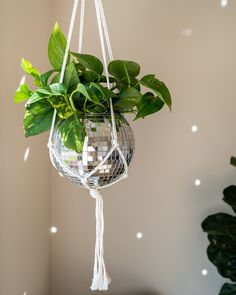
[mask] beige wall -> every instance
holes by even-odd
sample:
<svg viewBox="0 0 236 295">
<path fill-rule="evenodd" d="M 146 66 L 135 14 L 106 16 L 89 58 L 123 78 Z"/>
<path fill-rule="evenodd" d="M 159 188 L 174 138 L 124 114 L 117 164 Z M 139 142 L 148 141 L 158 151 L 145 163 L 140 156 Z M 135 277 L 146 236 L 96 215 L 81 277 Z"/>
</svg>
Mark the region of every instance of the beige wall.
<svg viewBox="0 0 236 295">
<path fill-rule="evenodd" d="M 109 294 L 139 294 L 182 295 L 217 294 L 223 280 L 206 258 L 207 238 L 201 231 L 200 223 L 207 214 L 226 208 L 221 201 L 221 191 L 227 185 L 235 182 L 235 169 L 228 166 L 229 156 L 235 152 L 235 46 L 235 25 L 236 3 L 229 1 L 229 7 L 222 9 L 218 0 L 178 0 L 144 0 L 104 0 L 115 58 L 133 59 L 140 62 L 144 73 L 155 73 L 168 84 L 172 92 L 174 103 L 172 114 L 166 111 L 141 121 L 132 123 L 136 139 L 136 155 L 128 179 L 104 191 L 105 215 L 105 247 L 107 267 L 113 280 Z M 58 176 L 56 171 L 52 170 L 52 221 L 59 229 L 52 242 L 52 295 L 65 295 L 90 294 L 89 287 L 92 273 L 95 230 L 94 215 L 94 202 L 84 190 L 73 185 Z M 92 5 L 93 1 L 87 1 L 85 32 L 86 39 L 84 51 L 101 55 Z M 52 17 L 67 31 L 72 1 L 54 0 L 55 10 Z M 199 125 L 199 132 L 193 134 L 190 127 L 194 124 Z M 198 177 L 202 182 L 202 186 L 194 187 L 194 181 Z M 135 234 L 139 231 L 143 233 L 143 239 L 137 240 Z M 208 269 L 208 274 L 205 278 L 201 273 L 202 269 Z"/>
<path fill-rule="evenodd" d="M 49 259 L 50 247 L 48 229 L 50 222 L 50 171 L 46 146 L 46 136 L 27 139 L 24 138 L 22 127 L 23 105 L 13 105 L 13 94 L 18 85 L 23 73 L 20 69 L 20 61 L 22 56 L 30 60 L 33 64 L 38 65 L 40 70 L 45 70 L 47 62 L 47 51 L 46 47 L 49 31 L 49 4 L 47 0 L 36 1 L 28 0 L 16 1 L 18 0 L 9 1 L 1 0 L 0 5 L 1 66 L 0 75 L 1 79 L 0 96 L 0 134 L 1 138 L 0 145 L 0 159 L 1 163 L 0 178 L 0 295 L 23 295 L 23 291 L 27 291 L 27 295 L 49 295 L 50 276 L 49 269 Z M 24 162 L 24 154 L 27 147 L 31 147 L 28 160 Z"/>
<path fill-rule="evenodd" d="M 168 84 L 172 92 L 174 103 L 171 115 L 167 110 L 138 122 L 132 122 L 136 140 L 136 153 L 128 179 L 104 191 L 105 217 L 105 247 L 107 268 L 113 280 L 109 294 L 182 295 L 217 294 L 223 280 L 206 258 L 207 239 L 200 229 L 201 220 L 209 214 L 226 208 L 221 201 L 221 191 L 227 185 L 235 182 L 235 169 L 228 165 L 229 156 L 235 153 L 235 48 L 235 22 L 236 4 L 232 0 L 227 8 L 221 8 L 218 0 L 146 0 L 104 0 L 105 7 L 115 58 L 133 59 L 140 62 L 144 73 L 155 73 Z M 46 135 L 25 140 L 21 128 L 23 105 L 15 106 L 12 101 L 12 94 L 21 77 L 19 62 L 22 55 L 38 65 L 40 70 L 46 69 L 47 61 L 46 51 L 48 35 L 54 21 L 58 21 L 66 33 L 73 1 L 54 0 L 46 1 L 13 0 L 0 2 L 1 65 L 0 112 L 0 158 L 2 166 L 0 173 L 0 295 L 21 295 L 27 289 L 27 295 L 67 295 L 90 294 L 89 287 L 92 275 L 95 233 L 94 202 L 83 189 L 76 187 L 60 177 L 49 164 L 46 146 Z M 84 51 L 100 55 L 95 18 L 92 1 L 87 1 Z M 50 223 L 58 227 L 58 233 L 52 237 L 50 256 L 48 228 Z M 24 151 L 30 145 L 29 161 L 23 162 Z M 199 132 L 191 133 L 192 124 L 198 124 Z M 136 232 L 143 232 L 143 240 L 136 239 Z M 201 186 L 194 187 L 195 178 L 201 179 Z M 203 268 L 208 270 L 208 276 L 200 275 Z M 72 47 L 77 48 L 75 40 Z"/>
</svg>

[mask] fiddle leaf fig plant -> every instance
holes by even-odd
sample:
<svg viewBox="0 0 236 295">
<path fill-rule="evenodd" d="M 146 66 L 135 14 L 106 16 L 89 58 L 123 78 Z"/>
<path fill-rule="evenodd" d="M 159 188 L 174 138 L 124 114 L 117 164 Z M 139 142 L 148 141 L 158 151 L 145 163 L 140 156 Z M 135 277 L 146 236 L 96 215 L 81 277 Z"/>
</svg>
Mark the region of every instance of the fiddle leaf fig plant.
<svg viewBox="0 0 236 295">
<path fill-rule="evenodd" d="M 166 85 L 161 81 L 156 78 L 154 74 L 149 74 L 139 79 L 140 69 L 139 64 L 133 61 L 123 60 L 114 60 L 109 63 L 108 67 L 109 79 L 110 84 L 108 88 L 103 63 L 96 57 L 89 54 L 82 54 L 70 51 L 68 57 L 66 65 L 63 83 L 59 82 L 67 41 L 58 24 L 56 23 L 51 34 L 48 45 L 48 56 L 51 67 L 47 72 L 41 74 L 29 61 L 23 58 L 21 64 L 23 71 L 32 77 L 37 88 L 32 90 L 27 84 L 20 85 L 15 94 L 14 99 L 17 104 L 26 100 L 24 122 L 24 132 L 26 137 L 36 135 L 49 130 L 50 129 L 54 110 L 58 111 L 56 120 L 61 136 L 63 142 L 66 147 L 80 153 L 82 149 L 85 136 L 85 132 L 83 122 L 84 116 L 87 114 L 110 113 L 110 98 L 112 100 L 115 113 L 133 113 L 135 120 L 148 116 L 161 110 L 166 105 L 171 111 L 171 95 Z M 143 88 L 147 89 L 146 93 Z"/>
<path fill-rule="evenodd" d="M 218 271 L 223 277 L 228 278 L 233 282 L 236 283 L 236 214 L 233 215 L 225 213 L 217 213 L 207 217 L 202 223 L 202 229 L 207 233 L 210 244 L 207 249 L 207 254 L 209 259 L 216 267 Z M 235 214 L 236 212 L 236 186 L 232 185 L 224 189 L 223 194 L 223 201 L 230 205 Z M 236 284 L 225 283 L 222 287 L 219 295 L 236 295 Z M 231 163 L 234 163 L 235 158 L 231 157 Z"/>
</svg>

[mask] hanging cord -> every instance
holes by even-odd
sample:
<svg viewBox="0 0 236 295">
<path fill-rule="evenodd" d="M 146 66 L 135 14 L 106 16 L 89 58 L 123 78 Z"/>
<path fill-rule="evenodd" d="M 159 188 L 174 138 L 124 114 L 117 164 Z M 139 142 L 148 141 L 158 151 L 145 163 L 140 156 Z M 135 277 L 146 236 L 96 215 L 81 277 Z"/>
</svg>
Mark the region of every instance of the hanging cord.
<svg viewBox="0 0 236 295">
<path fill-rule="evenodd" d="M 95 0 L 95 4 L 99 34 L 102 51 L 103 61 L 104 63 L 106 79 L 107 83 L 107 87 L 110 88 L 109 75 L 108 70 L 108 66 L 106 54 L 105 43 L 106 40 L 106 44 L 110 62 L 112 58 L 113 60 L 113 55 L 107 26 L 104 12 L 102 2 L 102 0 Z M 115 146 L 118 152 L 122 159 L 124 165 L 125 171 L 122 178 L 126 178 L 128 175 L 128 166 L 125 158 L 119 146 L 116 127 L 115 116 L 113 107 L 112 98 L 110 98 L 110 108 L 112 124 L 112 130 L 113 146 Z M 105 42 L 104 39 L 104 34 L 105 36 Z"/>
<path fill-rule="evenodd" d="M 104 36 L 104 29 L 105 19 L 104 17 L 104 22 L 102 21 L 101 12 L 101 7 L 100 3 L 102 3 L 98 0 L 95 0 L 95 4 L 97 19 L 99 34 L 102 52 L 103 59 L 107 84 L 108 89 L 110 89 L 110 85 L 108 69 L 108 65 L 107 61 L 105 45 Z M 116 126 L 115 121 L 115 117 L 113 107 L 112 100 L 110 97 L 110 108 L 112 123 L 112 128 L 113 144 L 117 146 L 118 145 L 117 136 Z M 107 36 L 105 33 L 106 42 L 108 45 L 108 30 L 106 30 L 107 34 Z M 110 56 L 112 56 L 112 54 L 110 51 Z"/>
<path fill-rule="evenodd" d="M 78 53 L 81 53 L 82 51 L 83 36 L 84 28 L 84 23 L 85 7 L 85 0 L 81 0 L 81 3 L 80 18 L 79 35 L 79 40 Z"/>
</svg>

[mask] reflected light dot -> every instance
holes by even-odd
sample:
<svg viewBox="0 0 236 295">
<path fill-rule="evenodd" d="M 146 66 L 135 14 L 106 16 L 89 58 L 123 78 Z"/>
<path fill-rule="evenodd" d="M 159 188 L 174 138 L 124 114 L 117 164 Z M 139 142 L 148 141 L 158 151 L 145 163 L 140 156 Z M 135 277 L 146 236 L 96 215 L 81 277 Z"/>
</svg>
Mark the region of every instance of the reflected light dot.
<svg viewBox="0 0 236 295">
<path fill-rule="evenodd" d="M 58 230 L 57 227 L 53 226 L 50 228 L 50 232 L 54 234 L 57 233 Z"/>
<path fill-rule="evenodd" d="M 208 273 L 207 269 L 203 269 L 201 272 L 203 276 L 206 276 Z"/>
<path fill-rule="evenodd" d="M 23 294 L 23 295 L 27 295 L 27 294 L 26 290 Z"/>
<path fill-rule="evenodd" d="M 24 154 L 24 162 L 26 162 L 29 156 L 30 151 L 30 147 L 27 147 Z"/>
<path fill-rule="evenodd" d="M 200 179 L 196 179 L 194 182 L 195 186 L 200 186 L 201 182 Z"/>
<path fill-rule="evenodd" d="M 139 231 L 136 235 L 137 239 L 142 239 L 143 238 L 143 234 L 140 232 Z"/>
<path fill-rule="evenodd" d="M 191 37 L 193 33 L 193 29 L 191 28 L 185 28 L 181 30 L 181 35 L 185 37 Z"/>
<path fill-rule="evenodd" d="M 191 130 L 194 134 L 195 133 L 198 131 L 198 126 L 196 125 L 192 125 Z"/>
<path fill-rule="evenodd" d="M 221 7 L 226 7 L 228 4 L 228 0 L 221 0 Z"/>
</svg>

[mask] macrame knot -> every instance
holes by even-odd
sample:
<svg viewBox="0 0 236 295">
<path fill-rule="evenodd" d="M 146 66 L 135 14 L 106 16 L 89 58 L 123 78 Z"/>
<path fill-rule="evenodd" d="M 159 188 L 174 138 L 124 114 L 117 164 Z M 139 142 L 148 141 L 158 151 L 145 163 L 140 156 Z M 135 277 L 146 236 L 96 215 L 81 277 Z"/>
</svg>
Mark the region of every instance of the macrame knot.
<svg viewBox="0 0 236 295">
<path fill-rule="evenodd" d="M 101 198 L 102 196 L 101 192 L 97 189 L 90 189 L 90 194 L 92 198 L 97 199 L 97 198 Z"/>
<path fill-rule="evenodd" d="M 113 147 L 118 147 L 119 145 L 118 141 L 116 140 L 118 139 L 112 139 L 112 143 Z"/>
<path fill-rule="evenodd" d="M 80 178 L 81 182 L 84 186 L 85 187 L 87 188 L 87 178 L 81 178 L 81 180 Z"/>
</svg>

